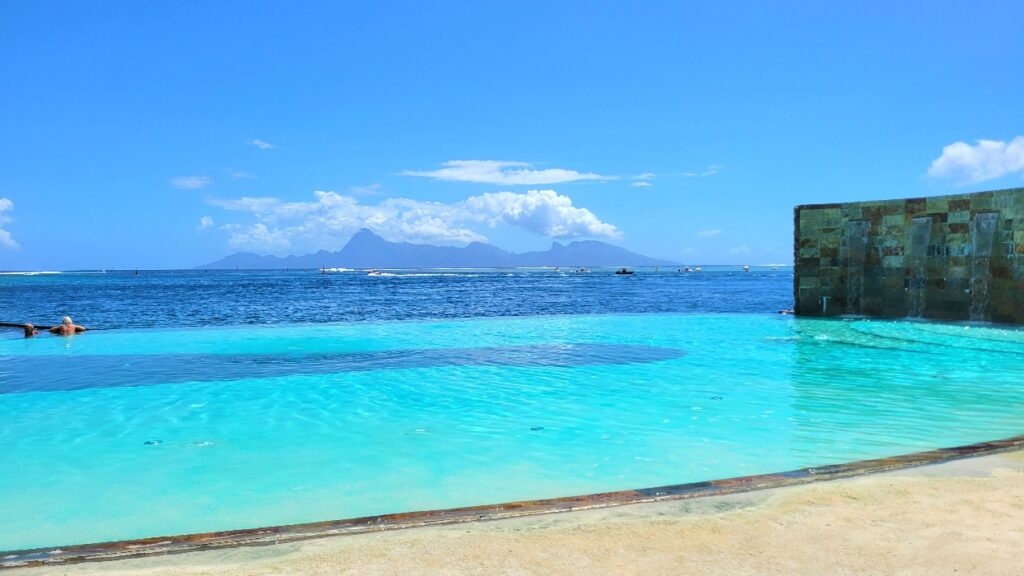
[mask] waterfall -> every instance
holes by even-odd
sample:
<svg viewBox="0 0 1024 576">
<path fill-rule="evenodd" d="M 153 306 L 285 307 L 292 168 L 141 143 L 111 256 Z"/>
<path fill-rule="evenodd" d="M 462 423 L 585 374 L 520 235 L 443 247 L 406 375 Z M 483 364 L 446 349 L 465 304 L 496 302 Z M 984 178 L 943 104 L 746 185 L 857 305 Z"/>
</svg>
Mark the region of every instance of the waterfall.
<svg viewBox="0 0 1024 576">
<path fill-rule="evenodd" d="M 847 269 L 846 300 L 846 314 L 853 315 L 863 315 L 864 274 L 868 232 L 870 227 L 870 221 L 851 221 L 847 223 L 846 234 L 847 249 L 846 254 Z"/>
<path fill-rule="evenodd" d="M 910 228 L 907 257 L 907 263 L 909 275 L 908 290 L 908 317 L 921 318 L 925 308 L 927 277 L 927 251 L 930 239 L 933 220 L 931 216 L 913 218 Z"/>
<path fill-rule="evenodd" d="M 998 213 L 977 213 L 971 223 L 971 236 L 972 266 L 970 283 L 971 295 L 971 303 L 969 313 L 970 321 L 982 321 L 987 319 L 988 297 L 989 282 L 991 277 L 990 263 L 994 237 L 997 221 Z"/>
</svg>

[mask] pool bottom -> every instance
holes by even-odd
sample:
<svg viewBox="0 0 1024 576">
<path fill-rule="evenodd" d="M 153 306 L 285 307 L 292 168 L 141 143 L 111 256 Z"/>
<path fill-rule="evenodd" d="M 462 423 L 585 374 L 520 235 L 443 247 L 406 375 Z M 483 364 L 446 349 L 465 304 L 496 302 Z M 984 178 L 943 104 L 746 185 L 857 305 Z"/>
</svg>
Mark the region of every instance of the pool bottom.
<svg viewBox="0 0 1024 576">
<path fill-rule="evenodd" d="M 334 536 L 437 525 L 505 519 L 531 515 L 547 514 L 667 500 L 680 500 L 799 485 L 948 462 L 961 459 L 1024 449 L 1024 434 L 1004 439 L 883 458 L 776 473 L 586 495 L 437 510 L 403 513 L 260 528 L 137 539 L 64 547 L 0 552 L 0 568 L 34 567 L 133 558 L 243 546 L 261 546 Z"/>
</svg>

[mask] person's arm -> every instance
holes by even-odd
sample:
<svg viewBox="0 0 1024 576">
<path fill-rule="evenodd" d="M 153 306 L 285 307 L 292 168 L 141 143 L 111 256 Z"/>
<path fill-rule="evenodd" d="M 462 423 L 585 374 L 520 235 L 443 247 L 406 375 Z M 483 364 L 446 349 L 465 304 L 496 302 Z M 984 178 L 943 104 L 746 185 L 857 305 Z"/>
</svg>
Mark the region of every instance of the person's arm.
<svg viewBox="0 0 1024 576">
<path fill-rule="evenodd" d="M 61 327 L 59 326 L 55 326 L 51 328 L 47 331 L 53 334 L 60 334 L 61 332 Z"/>
<path fill-rule="evenodd" d="M 84 332 L 88 330 L 86 327 L 78 325 L 76 325 L 75 328 L 76 333 L 79 333 Z"/>
</svg>

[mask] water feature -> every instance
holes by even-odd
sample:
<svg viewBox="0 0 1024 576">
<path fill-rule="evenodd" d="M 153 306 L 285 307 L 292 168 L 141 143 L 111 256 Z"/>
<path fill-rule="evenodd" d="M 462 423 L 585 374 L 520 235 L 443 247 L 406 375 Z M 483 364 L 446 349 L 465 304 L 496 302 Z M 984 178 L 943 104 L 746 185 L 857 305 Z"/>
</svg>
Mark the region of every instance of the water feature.
<svg viewBox="0 0 1024 576">
<path fill-rule="evenodd" d="M 909 232 L 909 238 L 907 254 L 908 283 L 907 290 L 908 316 L 914 318 L 922 317 L 926 302 L 928 244 L 929 246 L 933 221 L 931 216 L 913 218 Z"/>
<path fill-rule="evenodd" d="M 863 315 L 863 300 L 865 276 L 865 261 L 867 253 L 867 240 L 870 227 L 870 221 L 849 221 L 846 228 L 846 259 L 847 263 L 846 288 L 846 315 Z"/>
<path fill-rule="evenodd" d="M 970 285 L 971 293 L 971 302 L 969 310 L 969 318 L 973 321 L 983 321 L 988 319 L 989 284 L 991 277 L 990 265 L 995 231 L 997 226 L 999 213 L 977 213 L 971 223 L 971 241 L 972 257 Z"/>
</svg>

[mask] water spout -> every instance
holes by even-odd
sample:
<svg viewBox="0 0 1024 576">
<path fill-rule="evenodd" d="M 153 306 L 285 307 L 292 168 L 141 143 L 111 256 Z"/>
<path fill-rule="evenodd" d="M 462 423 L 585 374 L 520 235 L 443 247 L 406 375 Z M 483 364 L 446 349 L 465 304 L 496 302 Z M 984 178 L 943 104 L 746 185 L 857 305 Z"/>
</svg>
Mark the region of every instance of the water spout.
<svg viewBox="0 0 1024 576">
<path fill-rule="evenodd" d="M 969 318 L 973 321 L 983 321 L 988 319 L 989 283 L 991 276 L 990 263 L 995 231 L 998 220 L 998 213 L 977 213 L 971 223 L 972 268 L 970 281 L 971 293 L 971 303 L 969 311 Z"/>
<path fill-rule="evenodd" d="M 930 242 L 931 230 L 933 220 L 931 216 L 913 218 L 910 227 L 907 257 L 908 261 L 908 297 L 907 301 L 908 317 L 919 318 L 923 315 L 925 306 L 927 279 L 927 249 Z"/>
<path fill-rule="evenodd" d="M 847 265 L 846 308 L 845 313 L 849 315 L 863 315 L 863 302 L 865 261 L 867 249 L 867 240 L 870 222 L 866 221 L 851 221 L 847 223 L 846 234 L 847 247 L 846 254 Z"/>
</svg>

